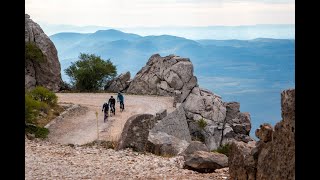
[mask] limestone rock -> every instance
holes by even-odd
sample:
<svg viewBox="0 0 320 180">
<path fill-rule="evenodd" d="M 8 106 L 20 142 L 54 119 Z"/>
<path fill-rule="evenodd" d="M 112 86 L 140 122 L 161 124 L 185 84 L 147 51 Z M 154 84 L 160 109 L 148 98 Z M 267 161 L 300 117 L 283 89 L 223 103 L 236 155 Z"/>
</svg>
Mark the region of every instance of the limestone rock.
<svg viewBox="0 0 320 180">
<path fill-rule="evenodd" d="M 148 138 L 149 132 L 149 128 L 153 122 L 152 119 L 154 119 L 154 116 L 150 114 L 136 114 L 138 115 L 131 116 L 127 121 L 125 124 L 119 140 L 118 146 L 115 148 L 118 150 L 127 148 L 131 148 L 135 150 L 135 151 L 144 152 L 146 147 L 146 145 Z"/>
<path fill-rule="evenodd" d="M 253 157 L 251 153 L 252 149 L 256 146 L 254 144 L 246 143 L 239 141 L 233 141 L 230 146 L 230 150 L 228 159 L 229 167 L 230 178 L 232 179 L 245 180 L 255 180 L 256 168 L 256 162 Z"/>
<path fill-rule="evenodd" d="M 195 76 L 193 76 L 193 66 L 189 59 L 173 55 L 162 57 L 158 54 L 153 54 L 149 59 L 147 63 L 136 75 L 131 82 L 127 91 L 128 93 L 137 94 L 147 94 L 154 95 L 171 96 L 175 96 L 177 90 L 182 94 L 177 100 L 178 104 L 179 103 L 183 102 L 190 92 L 193 87 L 197 86 L 197 81 Z"/>
<path fill-rule="evenodd" d="M 258 157 L 257 170 L 257 179 L 289 179 L 287 180 L 295 179 L 295 89 L 289 89 L 282 92 L 281 94 L 282 120 L 275 125 L 273 135 L 273 141 L 268 142 L 264 146 L 260 148 L 260 153 Z"/>
<path fill-rule="evenodd" d="M 240 104 L 236 102 L 227 103 L 223 102 L 220 96 L 208 90 L 198 87 L 197 79 L 193 74 L 193 65 L 189 58 L 184 58 L 174 55 L 162 57 L 158 53 L 151 56 L 146 64 L 136 75 L 131 82 L 127 92 L 135 94 L 146 94 L 166 96 L 173 96 L 174 100 L 173 107 L 183 107 L 185 117 L 178 121 L 172 115 L 169 119 L 175 119 L 174 121 L 165 118 L 156 125 L 156 131 L 165 132 L 170 135 L 186 140 L 190 142 L 189 136 L 194 140 L 199 140 L 205 143 L 210 150 L 216 149 L 220 146 L 234 140 L 248 142 L 252 140 L 249 136 L 251 125 L 249 113 L 244 113 L 240 112 Z M 176 133 L 186 132 L 185 130 L 179 129 L 182 122 L 186 120 L 187 124 L 180 127 L 189 127 L 189 135 L 181 136 Z M 198 123 L 201 119 L 206 122 L 205 127 L 199 127 Z M 181 117 L 181 115 L 173 115 Z"/>
<path fill-rule="evenodd" d="M 233 142 L 230 153 L 229 160 L 229 170 L 231 179 L 247 180 L 248 179 L 252 180 L 257 179 L 286 179 L 291 180 L 295 179 L 295 89 L 289 89 L 282 92 L 281 94 L 282 120 L 276 124 L 273 130 L 270 124 L 263 124 L 256 132 L 257 137 L 260 139 L 254 146 L 250 145 L 251 143 L 246 144 L 242 142 Z"/>
<path fill-rule="evenodd" d="M 218 153 L 212 152 L 201 151 L 197 151 L 193 153 L 188 155 L 185 159 L 185 164 L 184 168 L 194 170 L 200 172 L 212 172 L 216 169 L 218 169 L 223 168 L 228 166 L 228 158 L 226 155 Z"/>
<path fill-rule="evenodd" d="M 151 132 L 164 132 L 168 134 L 176 137 L 180 139 L 185 140 L 188 142 L 192 141 L 191 140 L 191 138 L 188 126 L 186 119 L 184 110 L 182 106 L 181 106 L 175 110 L 159 121 L 157 122 L 151 130 Z"/>
<path fill-rule="evenodd" d="M 59 91 L 62 84 L 60 63 L 58 59 L 57 51 L 53 43 L 47 35 L 43 31 L 39 25 L 29 18 L 31 17 L 26 14 L 25 17 L 25 39 L 26 47 L 32 46 L 33 48 L 40 49 L 41 53 L 41 60 L 30 57 L 25 59 L 25 89 L 31 89 L 37 86 L 43 86 L 55 92 Z"/>
<path fill-rule="evenodd" d="M 128 70 L 128 72 L 120 74 L 120 75 L 113 79 L 107 82 L 107 83 L 104 88 L 104 90 L 111 92 L 117 92 L 122 91 L 120 92 L 125 92 L 128 87 L 129 87 L 130 81 L 130 73 Z"/>
<path fill-rule="evenodd" d="M 148 144 L 147 151 L 157 155 L 168 156 L 172 156 L 179 155 L 188 147 L 189 143 L 186 141 L 167 134 L 168 133 L 160 132 L 150 132 L 148 138 Z"/>
<path fill-rule="evenodd" d="M 199 141 L 191 141 L 191 143 L 189 145 L 182 153 L 183 156 L 186 156 L 195 152 L 196 151 L 204 151 L 209 152 L 209 150 L 207 146 L 201 142 Z"/>
</svg>

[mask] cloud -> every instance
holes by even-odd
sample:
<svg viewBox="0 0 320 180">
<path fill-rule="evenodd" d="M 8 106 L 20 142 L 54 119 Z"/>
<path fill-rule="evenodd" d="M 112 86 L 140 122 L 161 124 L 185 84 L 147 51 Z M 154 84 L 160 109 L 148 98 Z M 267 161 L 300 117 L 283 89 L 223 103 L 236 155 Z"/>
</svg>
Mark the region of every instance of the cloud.
<svg viewBox="0 0 320 180">
<path fill-rule="evenodd" d="M 162 26 L 199 26 L 222 25 L 266 24 L 294 24 L 294 3 L 290 1 L 280 0 L 281 3 L 274 3 L 277 1 L 237 0 L 228 0 L 224 1 L 220 0 L 166 0 L 93 0 L 89 1 L 85 0 L 26 0 L 26 12 L 35 20 L 45 22 L 52 24 L 67 24 L 84 26 L 85 25 L 96 25 L 113 27 Z"/>
</svg>

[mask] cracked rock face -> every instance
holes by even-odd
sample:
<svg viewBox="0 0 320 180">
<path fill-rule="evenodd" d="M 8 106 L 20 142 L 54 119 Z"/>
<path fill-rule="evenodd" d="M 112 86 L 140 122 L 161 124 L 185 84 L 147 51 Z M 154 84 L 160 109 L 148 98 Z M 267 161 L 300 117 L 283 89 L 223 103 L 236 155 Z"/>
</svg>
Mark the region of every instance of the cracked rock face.
<svg viewBox="0 0 320 180">
<path fill-rule="evenodd" d="M 31 60 L 27 59 L 25 61 L 25 89 L 31 89 L 37 86 L 43 86 L 55 92 L 59 91 L 62 83 L 61 75 L 60 71 L 61 71 L 60 63 L 57 55 L 57 51 L 53 43 L 49 38 L 43 31 L 39 25 L 30 19 L 30 16 L 26 14 L 25 17 L 25 44 L 30 43 L 34 44 L 37 48 L 41 50 L 42 54 L 43 54 L 44 60 L 41 62 L 36 59 Z"/>
<path fill-rule="evenodd" d="M 180 103 L 184 101 L 192 89 L 193 87 L 197 86 L 197 80 L 195 76 L 193 76 L 193 66 L 189 59 L 190 58 L 184 58 L 177 56 L 173 55 L 162 57 L 158 54 L 155 54 L 150 57 L 145 67 L 142 68 L 136 75 L 130 84 L 127 93 L 140 94 L 158 95 L 169 96 L 175 96 L 175 94 L 179 94 L 179 98 L 176 102 Z"/>
<path fill-rule="evenodd" d="M 153 129 L 153 132 L 165 132 L 180 139 L 183 139 L 187 141 L 196 140 L 204 142 L 210 151 L 216 149 L 221 145 L 225 144 L 233 140 L 248 142 L 253 140 L 248 136 L 251 129 L 251 121 L 249 113 L 240 113 L 240 104 L 236 102 L 226 103 L 222 101 L 221 97 L 208 90 L 200 88 L 197 83 L 197 79 L 193 74 L 193 65 L 189 58 L 184 58 L 172 55 L 161 57 L 158 53 L 150 57 L 147 63 L 136 75 L 130 83 L 127 93 L 140 94 L 167 96 L 174 96 L 174 108 L 179 104 L 179 109 L 176 114 L 169 115 Z M 187 132 L 184 127 L 189 127 L 189 135 L 180 136 Z M 203 125 L 198 126 L 203 122 Z"/>
<path fill-rule="evenodd" d="M 129 87 L 130 81 L 130 73 L 128 70 L 128 72 L 120 74 L 119 76 L 107 82 L 106 87 L 105 85 L 104 90 L 111 92 L 117 92 L 122 91 L 120 92 L 125 92 L 128 87 Z"/>
</svg>

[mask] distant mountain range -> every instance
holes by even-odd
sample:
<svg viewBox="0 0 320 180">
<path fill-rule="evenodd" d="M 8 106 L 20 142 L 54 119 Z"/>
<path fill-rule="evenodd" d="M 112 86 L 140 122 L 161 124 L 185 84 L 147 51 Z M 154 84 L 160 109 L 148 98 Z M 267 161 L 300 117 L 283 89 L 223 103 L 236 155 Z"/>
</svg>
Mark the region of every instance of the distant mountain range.
<svg viewBox="0 0 320 180">
<path fill-rule="evenodd" d="M 128 32 L 138 34 L 142 36 L 155 35 L 170 35 L 183 37 L 194 40 L 203 39 L 215 39 L 222 40 L 235 39 L 246 40 L 258 38 L 263 37 L 267 38 L 284 39 L 295 39 L 295 24 L 259 24 L 257 25 L 228 26 L 202 26 L 204 27 L 181 26 L 173 27 L 175 26 L 165 27 L 132 27 L 114 28 L 124 32 Z M 42 28 L 46 34 L 51 35 L 63 32 L 89 33 L 93 33 L 99 30 L 104 30 L 111 29 L 110 27 L 96 26 L 84 26 L 64 25 L 62 24 L 58 25 L 43 23 L 39 23 Z"/>
<path fill-rule="evenodd" d="M 74 33 L 68 32 L 55 34 L 49 37 L 54 43 L 57 49 L 62 71 L 78 58 L 80 52 L 87 53 L 93 53 L 100 56 L 104 59 L 110 59 L 117 67 L 119 74 L 126 71 L 130 71 L 133 77 L 144 65 L 152 54 L 158 53 L 162 56 L 173 54 L 190 58 L 194 65 L 196 75 L 200 86 L 208 89 L 222 96 L 224 101 L 239 101 L 241 104 L 241 111 L 245 111 L 250 112 L 253 124 L 252 134 L 261 122 L 268 122 L 274 124 L 281 119 L 280 112 L 280 93 L 283 89 L 294 87 L 295 51 L 295 39 L 282 39 L 260 38 L 249 40 L 215 40 L 209 39 L 193 40 L 182 37 L 169 35 L 149 36 L 143 36 L 131 33 L 127 33 L 117 30 L 109 29 L 107 30 L 99 30 L 94 33 Z M 68 79 L 63 71 L 62 77 L 66 82 Z"/>
</svg>

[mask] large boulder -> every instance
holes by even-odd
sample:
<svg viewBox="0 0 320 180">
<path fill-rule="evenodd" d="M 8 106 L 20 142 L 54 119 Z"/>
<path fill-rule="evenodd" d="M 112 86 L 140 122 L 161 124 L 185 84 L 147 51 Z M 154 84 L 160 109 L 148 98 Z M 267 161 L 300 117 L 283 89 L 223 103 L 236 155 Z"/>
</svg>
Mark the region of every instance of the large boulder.
<svg viewBox="0 0 320 180">
<path fill-rule="evenodd" d="M 295 179 L 295 90 L 293 89 L 282 91 L 281 96 L 282 120 L 276 124 L 274 128 L 269 124 L 262 124 L 256 132 L 257 137 L 260 139 L 254 146 L 248 146 L 248 144 L 238 142 L 231 145 L 231 150 L 229 158 L 229 171 L 231 179 L 247 180 L 248 179 L 288 179 L 290 180 Z"/>
<path fill-rule="evenodd" d="M 55 92 L 59 91 L 62 84 L 60 63 L 58 59 L 57 51 L 53 43 L 47 35 L 45 34 L 40 26 L 32 20 L 31 20 L 29 15 L 25 14 L 25 39 L 26 53 L 27 55 L 25 61 L 25 89 L 31 89 L 37 86 L 43 86 Z"/>
<path fill-rule="evenodd" d="M 104 90 L 111 92 L 117 92 L 122 91 L 120 92 L 125 92 L 128 87 L 129 87 L 130 81 L 130 73 L 128 70 L 128 72 L 120 74 L 120 75 L 113 79 L 107 82 L 107 83 L 104 88 Z"/>
<path fill-rule="evenodd" d="M 250 143 L 246 143 L 239 141 L 233 141 L 230 146 L 229 157 L 228 156 L 229 169 L 230 179 L 247 180 L 255 180 L 256 170 L 256 161 L 253 156 L 251 152 L 252 152 L 255 146 L 254 144 Z"/>
<path fill-rule="evenodd" d="M 184 108 L 186 112 L 187 119 L 189 126 L 190 132 L 194 140 L 199 140 L 198 136 L 200 135 L 202 140 L 203 140 L 210 150 L 216 149 L 219 147 L 222 140 L 222 135 L 224 126 L 224 122 L 226 117 L 226 108 L 224 104 L 221 99 L 221 97 L 207 90 L 199 88 L 200 87 L 195 87 L 186 99 L 186 100 L 183 104 Z M 199 127 L 199 121 L 206 121 L 206 127 Z"/>
<path fill-rule="evenodd" d="M 157 122 L 151 130 L 151 132 L 163 132 L 167 133 L 167 134 L 178 138 L 182 140 L 187 140 L 185 141 L 190 142 L 191 140 L 191 138 L 188 126 L 186 119 L 184 110 L 182 106 L 179 106 L 178 108 L 166 116 L 162 119 Z"/>
<path fill-rule="evenodd" d="M 180 154 L 186 157 L 188 155 L 193 153 L 197 151 L 204 151 L 209 152 L 209 150 L 207 146 L 201 142 L 199 141 L 191 141 L 187 148 Z"/>
<path fill-rule="evenodd" d="M 148 138 L 147 151 L 157 155 L 168 156 L 172 156 L 179 155 L 187 148 L 189 144 L 187 141 L 179 139 L 179 138 L 166 134 L 168 133 L 162 132 L 150 132 Z"/>
<path fill-rule="evenodd" d="M 118 145 L 116 148 L 118 150 L 127 148 L 131 148 L 136 151 L 142 152 L 146 151 L 146 146 L 148 138 L 150 127 L 152 127 L 155 122 L 154 121 L 154 116 L 150 114 L 136 114 L 138 115 L 131 116 L 127 121 L 125 124 L 119 140 Z"/>
<path fill-rule="evenodd" d="M 223 168 L 228 166 L 228 158 L 226 155 L 218 153 L 212 152 L 201 151 L 197 151 L 193 153 L 188 155 L 185 157 L 185 161 L 184 168 L 197 171 L 202 173 L 205 172 L 205 173 L 214 172 L 215 169 L 218 169 Z"/>
<path fill-rule="evenodd" d="M 130 84 L 128 90 L 127 88 L 127 93 L 138 94 L 160 95 L 165 96 L 175 96 L 175 94 L 179 94 L 179 99 L 177 99 L 177 102 L 183 102 L 190 92 L 193 87 L 197 86 L 197 80 L 195 76 L 193 76 L 193 66 L 189 58 L 184 58 L 174 55 L 170 55 L 162 58 L 159 54 L 155 54 L 150 57 L 145 67 L 142 68 L 136 75 Z"/>
</svg>

